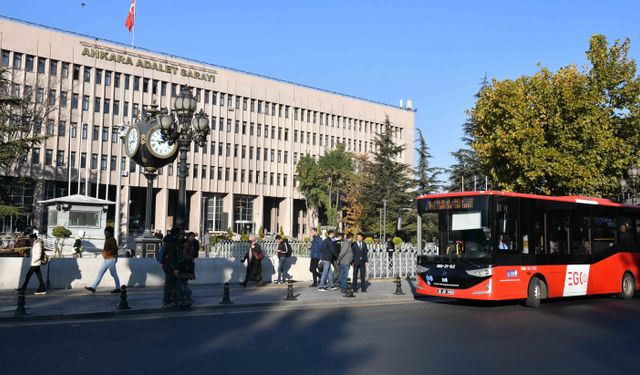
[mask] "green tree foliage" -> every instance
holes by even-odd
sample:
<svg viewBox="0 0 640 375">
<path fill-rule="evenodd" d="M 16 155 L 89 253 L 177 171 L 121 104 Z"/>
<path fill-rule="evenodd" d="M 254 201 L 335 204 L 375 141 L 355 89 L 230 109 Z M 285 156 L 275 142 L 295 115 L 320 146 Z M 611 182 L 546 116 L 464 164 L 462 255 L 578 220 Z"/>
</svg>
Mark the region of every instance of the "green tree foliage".
<svg viewBox="0 0 640 375">
<path fill-rule="evenodd" d="M 490 182 L 482 164 L 476 152 L 472 146 L 474 140 L 475 120 L 473 117 L 469 117 L 463 125 L 463 135 L 462 139 L 467 146 L 451 153 L 457 162 L 449 168 L 449 182 L 448 191 L 454 191 L 483 190 L 491 188 Z M 485 75 L 480 85 L 480 89 L 475 95 L 476 101 L 482 92 L 490 86 L 490 83 Z"/>
<path fill-rule="evenodd" d="M 33 135 L 31 131 L 36 122 L 43 123 L 56 106 L 51 104 L 49 100 L 35 98 L 32 91 L 25 91 L 21 97 L 12 97 L 10 89 L 12 84 L 10 72 L 5 69 L 0 69 L 0 216 L 9 215 L 15 215 L 20 213 L 20 209 L 11 204 L 11 194 L 15 187 L 24 183 L 29 178 L 17 178 L 9 177 L 15 169 L 19 168 L 21 163 L 25 163 L 28 152 L 44 140 L 47 136 Z"/>
<path fill-rule="evenodd" d="M 399 156 L 405 149 L 406 145 L 396 145 L 388 118 L 387 118 L 383 131 L 374 138 L 375 150 L 372 160 L 367 164 L 364 171 L 365 175 L 363 187 L 363 197 L 362 228 L 369 233 L 379 232 L 379 209 L 383 209 L 383 200 L 387 201 L 387 218 L 386 234 L 394 233 L 395 219 L 399 213 L 399 209 L 405 207 L 412 207 L 415 203 L 414 196 L 411 192 L 414 184 L 410 166 L 403 163 Z"/>
<path fill-rule="evenodd" d="M 523 76 L 513 80 L 493 81 L 479 93 L 475 106 L 470 112 L 472 145 L 483 166 L 499 189 L 522 192 L 559 195 L 580 194 L 598 196 L 614 196 L 617 191 L 617 181 L 626 167 L 638 157 L 640 85 L 635 68 L 635 62 L 627 57 L 629 41 L 621 42 L 617 41 L 610 48 L 604 36 L 593 35 L 587 55 L 592 65 L 590 70 L 583 72 L 573 65 L 564 67 L 554 73 L 543 67 L 533 76 Z"/>
<path fill-rule="evenodd" d="M 55 239 L 54 245 L 55 249 L 55 253 L 57 257 L 61 257 L 65 239 L 70 237 L 72 233 L 70 230 L 63 226 L 55 226 L 52 231 L 52 235 Z"/>
<path fill-rule="evenodd" d="M 315 159 L 309 155 L 304 155 L 299 161 L 296 167 L 296 178 L 298 182 L 297 187 L 305 200 L 305 205 L 309 213 L 308 218 L 309 222 L 308 225 L 309 229 L 313 226 L 311 221 L 318 216 L 318 210 L 321 204 L 324 185 L 320 175 L 318 165 Z"/>
<path fill-rule="evenodd" d="M 440 189 L 442 183 L 439 179 L 439 177 L 443 172 L 443 168 L 431 167 L 430 160 L 432 157 L 425 139 L 421 130 L 417 128 L 418 134 L 418 138 L 416 141 L 418 145 L 415 149 L 418 157 L 418 161 L 416 169 L 414 171 L 415 175 L 416 195 L 430 194 L 436 192 Z"/>
</svg>

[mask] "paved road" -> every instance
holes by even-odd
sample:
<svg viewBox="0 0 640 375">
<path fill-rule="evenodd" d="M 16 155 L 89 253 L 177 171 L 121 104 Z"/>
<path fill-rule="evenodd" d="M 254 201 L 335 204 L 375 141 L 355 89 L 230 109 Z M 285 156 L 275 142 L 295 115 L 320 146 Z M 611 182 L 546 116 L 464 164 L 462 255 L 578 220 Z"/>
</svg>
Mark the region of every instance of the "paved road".
<svg viewBox="0 0 640 375">
<path fill-rule="evenodd" d="M 14 374 L 119 374 L 123 373 L 160 374 L 418 374 L 640 374 L 640 299 L 621 301 L 607 297 L 544 303 L 538 311 L 512 304 L 476 305 L 427 301 L 403 302 L 382 306 L 359 306 L 335 308 L 293 308 L 284 306 L 273 308 L 135 316 L 88 321 L 26 322 L 0 325 L 2 372 Z"/>
</svg>

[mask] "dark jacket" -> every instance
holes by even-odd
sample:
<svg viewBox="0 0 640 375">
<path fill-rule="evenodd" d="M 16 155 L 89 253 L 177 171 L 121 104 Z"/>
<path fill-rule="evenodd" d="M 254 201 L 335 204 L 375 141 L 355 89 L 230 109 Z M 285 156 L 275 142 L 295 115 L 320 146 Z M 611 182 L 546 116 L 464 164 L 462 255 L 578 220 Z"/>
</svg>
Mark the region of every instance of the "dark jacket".
<svg viewBox="0 0 640 375">
<path fill-rule="evenodd" d="M 312 241 L 311 246 L 310 254 L 312 259 L 320 259 L 321 255 L 321 251 L 323 242 L 322 238 L 319 236 L 315 236 Z"/>
<path fill-rule="evenodd" d="M 278 244 L 277 249 L 281 251 L 277 252 L 277 257 L 279 258 L 286 257 L 290 257 L 292 254 L 292 250 L 291 246 L 288 242 L 284 240 Z"/>
<path fill-rule="evenodd" d="M 358 247 L 358 242 L 354 242 L 352 246 L 353 251 L 354 261 L 353 261 L 356 265 L 368 262 L 368 248 L 366 243 L 362 241 L 362 248 Z"/>
<path fill-rule="evenodd" d="M 332 261 L 334 251 L 333 242 L 332 238 L 328 236 L 323 240 L 322 245 L 320 257 L 320 260 L 327 261 Z"/>
<path fill-rule="evenodd" d="M 179 256 L 176 242 L 174 237 L 170 235 L 166 235 L 163 240 L 164 256 L 162 261 L 163 269 L 167 272 L 172 272 L 179 269 Z"/>
</svg>

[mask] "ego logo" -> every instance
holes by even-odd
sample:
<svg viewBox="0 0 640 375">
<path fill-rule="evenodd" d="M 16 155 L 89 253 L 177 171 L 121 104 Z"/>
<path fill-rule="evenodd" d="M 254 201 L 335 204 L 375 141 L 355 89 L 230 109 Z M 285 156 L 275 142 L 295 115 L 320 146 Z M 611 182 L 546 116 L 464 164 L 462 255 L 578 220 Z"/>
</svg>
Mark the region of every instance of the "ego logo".
<svg viewBox="0 0 640 375">
<path fill-rule="evenodd" d="M 588 273 L 583 272 L 579 271 L 574 271 L 576 272 L 568 272 L 567 275 L 567 285 L 569 286 L 586 285 L 588 281 Z"/>
</svg>

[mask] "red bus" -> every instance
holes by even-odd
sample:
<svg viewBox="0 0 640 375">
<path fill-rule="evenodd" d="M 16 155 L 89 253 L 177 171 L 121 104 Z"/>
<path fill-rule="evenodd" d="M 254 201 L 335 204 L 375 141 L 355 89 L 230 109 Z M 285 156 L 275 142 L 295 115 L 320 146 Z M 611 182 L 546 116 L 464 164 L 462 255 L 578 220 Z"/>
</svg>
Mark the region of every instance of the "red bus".
<svg viewBox="0 0 640 375">
<path fill-rule="evenodd" d="M 622 299 L 632 298 L 638 286 L 640 263 L 640 207 L 618 204 L 606 199 L 572 196 L 554 197 L 492 191 L 424 195 L 417 198 L 417 206 L 423 222 L 423 234 L 427 226 L 436 231 L 437 252 L 418 256 L 416 293 L 420 295 L 477 300 L 524 300 L 528 307 L 538 307 L 543 299 L 561 297 L 616 293 Z"/>
</svg>

